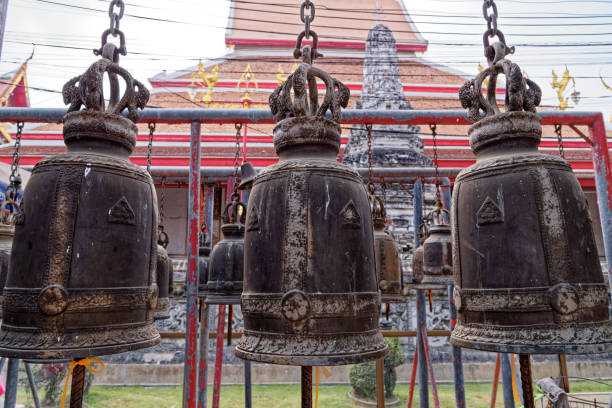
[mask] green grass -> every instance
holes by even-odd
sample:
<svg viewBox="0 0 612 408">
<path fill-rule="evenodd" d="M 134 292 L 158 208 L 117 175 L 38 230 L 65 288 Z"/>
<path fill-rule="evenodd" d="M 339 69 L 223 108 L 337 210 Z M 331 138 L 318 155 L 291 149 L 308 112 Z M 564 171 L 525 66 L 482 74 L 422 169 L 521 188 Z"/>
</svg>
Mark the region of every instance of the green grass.
<svg viewBox="0 0 612 408">
<path fill-rule="evenodd" d="M 116 387 L 100 386 L 92 388 L 85 401 L 88 406 L 96 408 L 181 408 L 182 389 L 178 387 Z M 299 399 L 300 389 L 299 385 L 258 385 L 253 387 L 253 408 L 292 408 L 299 407 Z M 355 406 L 347 395 L 351 387 L 347 385 L 322 385 L 319 390 L 318 407 L 351 408 Z M 491 383 L 466 383 L 466 400 L 468 408 L 489 408 L 491 392 Z M 244 386 L 222 386 L 220 408 L 231 408 L 244 406 Z M 438 391 L 441 407 L 446 408 L 454 407 L 454 388 L 452 384 L 443 384 L 438 386 Z M 612 391 L 609 387 L 592 383 L 574 381 L 570 383 L 572 392 Z M 409 391 L 409 384 L 398 384 L 395 393 L 402 398 L 399 407 L 406 407 Z M 29 392 L 24 388 L 19 391 L 18 401 L 28 407 L 33 406 Z M 496 407 L 503 407 L 503 393 L 500 382 Z M 415 388 L 413 407 L 418 407 L 418 387 Z M 212 397 L 212 386 L 208 393 L 209 408 Z M 430 397 L 430 406 L 433 406 L 433 401 Z"/>
</svg>

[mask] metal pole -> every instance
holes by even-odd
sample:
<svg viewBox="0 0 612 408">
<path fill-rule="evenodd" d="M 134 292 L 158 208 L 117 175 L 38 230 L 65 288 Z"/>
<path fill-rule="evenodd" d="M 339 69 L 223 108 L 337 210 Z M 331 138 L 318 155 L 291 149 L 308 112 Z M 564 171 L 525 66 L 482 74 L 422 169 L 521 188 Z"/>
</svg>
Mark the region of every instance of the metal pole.
<svg viewBox="0 0 612 408">
<path fill-rule="evenodd" d="M 301 408 L 312 408 L 312 366 L 301 366 Z"/>
<path fill-rule="evenodd" d="M 428 376 L 424 345 L 421 333 L 421 327 L 426 327 L 426 320 L 425 297 L 423 289 L 416 289 L 416 296 L 417 326 L 418 373 L 419 377 L 419 391 L 420 401 L 419 399 L 420 408 L 428 408 L 429 404 L 428 397 L 429 393 L 428 388 Z M 423 223 L 423 189 L 422 182 L 419 178 L 413 185 L 414 227 L 414 235 L 415 249 L 420 245 L 417 232 L 418 227 Z"/>
<path fill-rule="evenodd" d="M 454 380 L 455 390 L 455 399 L 457 408 L 465 408 L 466 404 L 465 399 L 465 394 L 464 377 L 462 359 L 462 351 L 460 347 L 452 346 Z M 457 313 L 454 303 L 453 293 L 454 285 L 448 285 L 448 293 L 450 317 L 451 329 L 454 329 L 456 325 Z M 446 200 L 446 193 L 445 195 L 445 202 Z"/>
<path fill-rule="evenodd" d="M 432 387 L 432 391 L 434 403 L 435 408 L 440 408 L 440 406 L 434 374 L 433 368 L 430 357 L 430 351 L 425 327 L 423 326 L 421 329 L 421 334 L 423 339 L 423 343 L 425 348 L 425 356 L 427 360 L 427 366 L 431 382 Z"/>
<path fill-rule="evenodd" d="M 502 380 L 504 400 L 504 408 L 515 408 L 512 386 L 512 378 L 513 374 L 508 354 L 505 353 L 501 353 L 501 362 Z"/>
<path fill-rule="evenodd" d="M 568 374 L 566 358 L 565 354 L 558 354 L 560 370 L 561 380 L 561 384 L 565 392 L 569 394 L 570 390 Z"/>
<path fill-rule="evenodd" d="M 385 401 L 384 378 L 384 364 L 383 358 L 376 360 L 376 380 L 377 402 L 377 408 L 385 408 Z"/>
<path fill-rule="evenodd" d="M 252 408 L 252 391 L 251 368 L 251 362 L 247 360 L 244 360 L 244 366 L 245 388 L 245 408 Z"/>
<path fill-rule="evenodd" d="M 222 374 L 223 354 L 223 342 L 225 309 L 226 305 L 219 305 L 218 310 L 218 314 L 217 331 L 215 364 L 214 373 L 213 396 L 213 408 L 219 408 L 220 394 Z"/>
<path fill-rule="evenodd" d="M 535 408 L 535 404 L 534 400 L 532 378 L 530 358 L 529 354 L 520 354 L 519 357 L 521 378 L 523 394 L 523 401 L 525 408 Z"/>
<path fill-rule="evenodd" d="M 209 337 L 209 306 L 203 303 L 202 308 L 200 325 L 199 370 L 199 377 L 198 408 L 206 408 L 207 404 L 207 385 L 208 359 Z M 214 185 L 206 185 L 204 198 L 206 210 L 204 214 L 204 219 L 206 227 L 206 233 L 210 234 L 214 219 Z M 212 246 L 212 236 L 210 236 L 210 242 Z"/>
<path fill-rule="evenodd" d="M 1 26 L 0 29 L 0 57 L 2 50 L 4 41 L 7 13 L 9 0 L 0 0 L 0 8 L 1 12 L 0 21 Z"/>
<path fill-rule="evenodd" d="M 415 350 L 415 352 L 413 358 L 413 363 L 411 377 L 409 393 L 409 399 L 407 407 L 412 408 L 412 404 L 414 392 L 415 383 L 417 370 L 418 362 L 418 350 Z"/>
<path fill-rule="evenodd" d="M 36 385 L 31 368 L 29 363 L 25 362 L 24 361 L 24 366 L 27 376 L 30 388 L 34 402 L 35 408 L 41 408 Z"/>
<path fill-rule="evenodd" d="M 9 358 L 8 361 L 6 389 L 4 407 L 7 408 L 15 408 L 16 402 L 18 382 L 18 373 L 20 361 L 19 359 L 15 359 Z"/>
<path fill-rule="evenodd" d="M 207 377 L 208 363 L 209 321 L 209 306 L 204 303 L 204 299 L 201 299 L 201 313 L 200 324 L 199 347 L 199 366 L 198 381 L 199 385 L 198 394 L 198 408 L 206 408 L 207 404 Z"/>
<path fill-rule="evenodd" d="M 188 253 L 188 270 L 186 280 L 186 332 L 183 401 L 183 408 L 191 408 L 196 406 L 197 392 L 197 351 L 198 315 L 197 305 L 198 295 L 197 291 L 198 283 L 198 250 L 199 244 L 198 239 L 199 229 L 200 194 L 201 128 L 200 123 L 191 123 L 189 179 L 188 225 L 189 248 Z"/>
<path fill-rule="evenodd" d="M 499 380 L 500 366 L 501 362 L 500 353 L 497 353 L 495 366 L 494 371 L 494 377 L 492 387 L 492 394 L 491 399 L 490 408 L 495 408 L 497 396 L 498 386 Z"/>
<path fill-rule="evenodd" d="M 609 281 L 612 287 L 612 174 L 608 144 L 603 117 L 599 112 L 594 122 L 589 128 L 593 146 L 592 152 L 598 204 L 602 229 L 602 234 L 606 259 L 608 267 Z"/>
</svg>

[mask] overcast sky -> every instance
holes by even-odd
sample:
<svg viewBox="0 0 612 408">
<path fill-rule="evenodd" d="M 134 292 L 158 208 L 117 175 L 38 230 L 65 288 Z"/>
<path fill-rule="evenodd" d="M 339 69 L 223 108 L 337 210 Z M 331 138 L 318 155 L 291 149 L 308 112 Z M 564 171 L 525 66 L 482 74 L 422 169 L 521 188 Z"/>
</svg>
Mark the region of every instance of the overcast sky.
<svg viewBox="0 0 612 408">
<path fill-rule="evenodd" d="M 497 0 L 500 15 L 499 28 L 505 33 L 508 45 L 517 45 L 517 52 L 511 59 L 522 67 L 544 90 L 544 105 L 558 105 L 557 100 L 551 86 L 551 70 L 561 75 L 566 65 L 576 78 L 576 87 L 583 97 L 576 109 L 604 111 L 608 122 L 612 111 L 612 91 L 605 89 L 599 78 L 600 72 L 612 87 L 612 1 L 564 0 Z M 9 0 L 6 34 L 0 65 L 0 72 L 12 71 L 30 54 L 33 42 L 39 44 L 28 72 L 30 86 L 59 92 L 67 80 L 82 73 L 95 59 L 91 49 L 100 47 L 100 35 L 108 26 L 108 0 Z M 126 0 L 126 14 L 173 21 L 155 21 L 127 16 L 120 22 L 127 39 L 128 57 L 122 57 L 121 64 L 142 82 L 163 70 L 172 71 L 195 65 L 197 60 L 221 56 L 226 53 L 224 38 L 230 2 L 223 0 Z M 430 43 L 429 49 L 422 57 L 470 74 L 475 74 L 478 63 L 485 65 L 481 42 L 485 26 L 481 0 L 403 0 L 418 28 Z M 31 105 L 37 107 L 64 107 L 59 93 L 31 90 Z M 449 43 L 467 43 L 473 46 L 445 45 Z M 101 11 L 79 9 L 70 6 L 85 7 Z M 549 46 L 537 47 L 526 45 L 544 44 Z M 296 13 L 301 2 L 296 0 Z M 298 23 L 300 17 L 296 14 L 294 20 Z"/>
</svg>

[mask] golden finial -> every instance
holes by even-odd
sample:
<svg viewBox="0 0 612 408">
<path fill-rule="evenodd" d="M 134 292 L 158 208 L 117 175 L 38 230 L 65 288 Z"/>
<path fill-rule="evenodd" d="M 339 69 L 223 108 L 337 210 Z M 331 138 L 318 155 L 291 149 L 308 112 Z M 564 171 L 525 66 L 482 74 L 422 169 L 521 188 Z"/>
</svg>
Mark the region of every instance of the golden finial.
<svg viewBox="0 0 612 408">
<path fill-rule="evenodd" d="M 192 83 L 190 86 L 190 95 L 192 100 L 196 100 L 197 87 L 203 88 L 205 83 L 208 89 L 205 95 L 201 97 L 201 101 L 210 104 L 212 101 L 212 97 L 213 89 L 219 79 L 219 66 L 217 65 L 212 69 L 211 74 L 206 74 L 202 61 L 198 62 L 198 71 L 192 73 Z"/>
<path fill-rule="evenodd" d="M 281 65 L 279 63 L 277 76 L 278 86 L 280 86 L 287 80 L 287 76 L 285 74 L 284 70 L 283 70 Z"/>
<path fill-rule="evenodd" d="M 580 92 L 577 91 L 575 85 L 575 79 L 571 75 L 566 65 L 562 78 L 558 77 L 554 70 L 552 72 L 552 81 L 551 85 L 556 92 L 559 103 L 559 108 L 562 110 L 566 110 L 569 106 L 570 97 L 573 103 L 577 105 L 580 99 Z M 572 91 L 569 96 L 565 96 L 568 85 L 572 82 Z"/>
<path fill-rule="evenodd" d="M 243 104 L 244 108 L 249 108 L 252 100 L 249 93 L 249 88 L 254 84 L 254 88 L 258 89 L 258 84 L 254 74 L 250 65 L 251 64 L 247 64 L 247 66 L 245 70 L 242 74 L 238 82 L 237 87 L 239 91 L 244 87 L 245 88 L 245 92 L 241 100 Z"/>
</svg>

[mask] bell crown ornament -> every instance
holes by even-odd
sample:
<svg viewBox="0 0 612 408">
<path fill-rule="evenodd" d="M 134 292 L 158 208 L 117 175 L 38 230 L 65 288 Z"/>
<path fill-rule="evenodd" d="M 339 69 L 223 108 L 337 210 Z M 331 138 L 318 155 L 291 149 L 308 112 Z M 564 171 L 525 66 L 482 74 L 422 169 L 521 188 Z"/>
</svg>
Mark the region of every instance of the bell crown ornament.
<svg viewBox="0 0 612 408">
<path fill-rule="evenodd" d="M 293 56 L 303 59 L 296 70 L 270 95 L 270 108 L 277 122 L 274 131 L 274 145 L 280 160 L 277 164 L 265 168 L 255 177 L 249 198 L 246 225 L 244 290 L 242 296 L 242 311 L 244 318 L 244 334 L 236 348 L 238 358 L 268 363 L 305 366 L 350 364 L 380 358 L 387 354 L 388 347 L 379 330 L 380 301 L 375 270 L 372 217 L 367 191 L 357 171 L 336 161 L 340 145 L 341 108 L 347 106 L 350 94 L 348 87 L 312 64 L 318 56 L 318 38 L 308 25 L 298 38 Z M 322 81 L 326 88 L 324 99 L 319 103 L 317 80 Z M 312 46 L 302 46 L 302 38 L 313 36 Z"/>
<path fill-rule="evenodd" d="M 128 158 L 136 143 L 138 111 L 146 105 L 149 95 L 146 88 L 117 63 L 121 50 L 106 41 L 106 32 L 100 52 L 102 57 L 83 74 L 68 81 L 63 89 L 64 102 L 70 105 L 64 120 L 63 134 L 67 152 L 42 159 L 34 168 L 23 195 L 21 209 L 16 219 L 15 233 L 3 307 L 4 316 L 0 333 L 0 355 L 15 358 L 80 358 L 122 352 L 155 345 L 159 342 L 159 335 L 153 323 L 153 312 L 157 303 L 156 260 L 157 242 L 157 207 L 152 178 L 146 171 L 131 163 Z M 105 103 L 103 80 L 107 75 L 110 85 L 109 103 Z M 125 93 L 120 95 L 119 79 L 124 81 Z M 124 35 L 116 27 L 113 32 L 119 34 L 124 45 Z M 121 114 L 127 108 L 127 117 Z"/>
<path fill-rule="evenodd" d="M 563 158 L 537 153 L 542 131 L 536 108 L 542 98 L 540 88 L 521 73 L 520 67 L 505 58 L 511 51 L 499 34 L 500 42 L 488 46 L 488 31 L 485 35 L 489 67 L 461 88 L 459 96 L 473 124 L 469 130 L 470 142 L 477 159 L 475 164 L 461 172 L 456 178 L 451 215 L 455 288 L 453 296 L 458 312 L 458 322 L 450 337 L 453 345 L 490 351 L 529 354 L 608 352 L 612 350 L 612 326 L 608 312 L 610 295 L 608 286 L 604 281 L 595 243 L 592 224 L 585 195 L 569 164 Z M 506 78 L 505 112 L 501 112 L 496 103 L 495 94 L 497 79 L 502 73 Z M 480 91 L 485 77 L 489 79 L 486 99 Z"/>
</svg>

